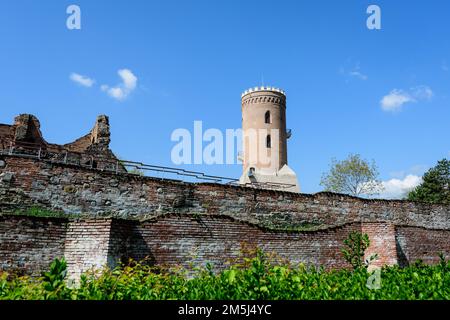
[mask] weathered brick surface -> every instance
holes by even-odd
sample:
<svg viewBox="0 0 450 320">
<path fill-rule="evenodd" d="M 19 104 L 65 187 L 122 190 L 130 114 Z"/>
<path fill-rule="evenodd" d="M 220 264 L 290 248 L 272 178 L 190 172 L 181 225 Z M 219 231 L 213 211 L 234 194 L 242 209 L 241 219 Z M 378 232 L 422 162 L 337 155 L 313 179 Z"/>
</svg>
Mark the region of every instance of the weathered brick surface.
<svg viewBox="0 0 450 320">
<path fill-rule="evenodd" d="M 439 251 L 450 258 L 449 231 L 443 230 L 435 230 L 413 227 L 395 227 L 389 223 L 351 223 L 341 226 L 315 231 L 292 232 L 268 230 L 252 224 L 238 221 L 226 216 L 198 216 L 169 214 L 156 220 L 140 222 L 115 219 L 79 219 L 68 221 L 64 219 L 47 219 L 32 217 L 2 216 L 0 222 L 0 255 L 1 269 L 7 271 L 18 270 L 22 272 L 35 275 L 46 268 L 54 258 L 66 256 L 70 278 L 77 279 L 81 273 L 93 268 L 97 269 L 106 266 L 114 267 L 120 262 L 125 262 L 130 258 L 137 260 L 147 259 L 149 264 L 170 266 L 181 265 L 185 267 L 203 266 L 208 262 L 212 263 L 217 271 L 226 267 L 227 263 L 238 257 L 242 247 L 260 248 L 294 264 L 300 263 L 316 266 L 323 266 L 329 269 L 349 267 L 341 253 L 343 242 L 350 232 L 357 231 L 367 233 L 372 241 L 366 256 L 377 253 L 379 258 L 374 265 L 397 264 L 406 265 L 420 259 L 427 263 L 437 263 Z"/>
<path fill-rule="evenodd" d="M 20 269 L 33 273 L 46 268 L 53 258 L 63 255 L 67 257 L 71 274 L 76 276 L 90 268 L 106 264 L 113 266 L 129 258 L 140 259 L 147 257 L 152 264 L 185 265 L 211 263 L 221 269 L 228 260 L 236 257 L 243 243 L 272 252 L 295 263 L 299 262 L 331 268 L 347 267 L 341 253 L 342 243 L 350 231 L 359 231 L 369 234 L 372 243 L 367 254 L 377 253 L 379 257 L 375 264 L 408 264 L 419 258 L 430 264 L 438 261 L 437 252 L 444 252 L 449 258 L 450 206 L 419 204 L 403 201 L 367 200 L 327 193 L 307 195 L 212 184 L 194 184 L 106 172 L 69 165 L 54 164 L 21 157 L 3 156 L 4 166 L 0 167 L 0 211 L 7 212 L 36 205 L 64 211 L 71 220 L 28 218 L 3 215 L 0 220 L 0 264 L 3 270 Z M 80 213 L 88 213 L 93 219 L 78 219 Z"/>
<path fill-rule="evenodd" d="M 238 220 L 265 225 L 291 228 L 308 224 L 320 226 L 336 226 L 354 222 L 374 222 L 387 221 L 397 225 L 413 226 L 437 229 L 450 229 L 450 206 L 429 205 L 402 201 L 371 200 L 354 198 L 349 196 L 327 193 L 321 193 L 312 195 L 281 192 L 215 184 L 196 184 L 170 181 L 125 174 L 117 174 L 67 165 L 57 165 L 35 160 L 16 157 L 3 157 L 7 165 L 0 169 L 0 175 L 4 173 L 12 173 L 13 177 L 10 181 L 3 181 L 0 177 L 0 211 L 36 203 L 49 208 L 62 210 L 73 215 L 84 213 L 95 215 L 110 215 L 122 218 L 149 218 L 171 213 L 190 213 L 212 215 L 226 215 Z"/>
<path fill-rule="evenodd" d="M 39 275 L 41 271 L 47 270 L 51 262 L 56 258 L 60 258 L 64 256 L 64 246 L 66 235 L 67 219 L 61 219 L 35 218 L 16 216 L 0 216 L 0 270 L 21 274 Z"/>
<path fill-rule="evenodd" d="M 72 221 L 68 224 L 64 255 L 68 264 L 68 274 L 70 274 L 70 278 L 78 279 L 82 272 L 92 269 L 99 269 L 108 264 L 109 244 L 110 240 L 111 220 L 78 220 Z"/>
<path fill-rule="evenodd" d="M 340 253 L 343 241 L 347 237 L 349 232 L 361 230 L 360 223 L 355 223 L 321 231 L 305 232 L 286 232 L 265 230 L 250 224 L 238 222 L 228 217 L 220 216 L 207 216 L 199 218 L 188 216 L 168 215 L 153 222 L 144 222 L 137 228 L 143 241 L 145 252 L 151 253 L 151 258 L 158 265 L 182 265 L 186 267 L 193 265 L 204 265 L 209 262 L 219 269 L 224 268 L 227 262 L 238 257 L 243 246 L 254 248 L 258 247 L 269 253 L 274 253 L 280 258 L 285 259 L 295 264 L 300 263 L 317 266 L 323 265 L 329 268 L 339 268 L 348 266 Z"/>
<path fill-rule="evenodd" d="M 369 248 L 365 251 L 365 259 L 369 261 L 371 257 L 376 254 L 378 259 L 372 261 L 372 265 L 380 267 L 384 265 L 394 265 L 398 263 L 397 255 L 396 240 L 396 232 L 394 224 L 381 222 L 379 223 L 363 223 L 361 227 L 361 233 L 367 234 L 370 240 L 370 244 Z"/>
<path fill-rule="evenodd" d="M 64 254 L 68 263 L 68 272 L 71 278 L 77 280 L 83 272 L 94 269 L 100 269 L 105 266 L 113 268 L 120 263 L 126 263 L 130 258 L 139 261 L 151 255 L 151 253 L 144 242 L 140 241 L 140 235 L 136 228 L 136 221 L 132 221 L 113 219 L 76 219 L 68 223 Z M 154 264 L 155 260 L 149 261 L 150 263 Z"/>
<path fill-rule="evenodd" d="M 421 260 L 428 264 L 433 264 L 439 261 L 438 253 L 443 253 L 446 259 L 450 259 L 450 232 L 447 230 L 435 230 L 431 231 L 425 228 L 411 227 L 403 227 L 396 227 L 396 241 L 399 264 L 403 266 L 414 262 L 420 259 Z"/>
</svg>

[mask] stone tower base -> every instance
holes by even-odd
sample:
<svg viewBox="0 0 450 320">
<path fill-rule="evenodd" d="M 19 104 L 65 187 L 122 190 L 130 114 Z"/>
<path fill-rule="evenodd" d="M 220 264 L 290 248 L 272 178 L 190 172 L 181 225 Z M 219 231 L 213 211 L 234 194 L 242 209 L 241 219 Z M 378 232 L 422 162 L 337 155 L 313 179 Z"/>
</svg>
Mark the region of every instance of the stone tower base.
<svg viewBox="0 0 450 320">
<path fill-rule="evenodd" d="M 239 181 L 241 185 L 253 186 L 265 189 L 277 190 L 291 192 L 300 193 L 300 186 L 297 177 L 295 173 L 288 165 L 284 165 L 280 170 L 273 174 L 261 172 L 257 171 L 251 174 L 247 171 L 241 177 Z"/>
</svg>

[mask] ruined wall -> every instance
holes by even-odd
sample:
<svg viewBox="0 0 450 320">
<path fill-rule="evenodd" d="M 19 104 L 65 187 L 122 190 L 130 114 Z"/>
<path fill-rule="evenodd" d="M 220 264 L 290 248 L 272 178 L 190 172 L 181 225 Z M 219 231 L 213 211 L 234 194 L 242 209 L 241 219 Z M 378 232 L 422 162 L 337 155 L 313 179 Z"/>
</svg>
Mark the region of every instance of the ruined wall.
<svg viewBox="0 0 450 320">
<path fill-rule="evenodd" d="M 68 262 L 69 279 L 77 280 L 82 272 L 107 266 L 114 267 L 121 262 L 127 262 L 130 258 L 139 261 L 146 259 L 147 264 L 165 266 L 181 266 L 191 268 L 211 263 L 215 270 L 220 270 L 239 257 L 242 248 L 259 248 L 281 259 L 295 264 L 300 263 L 313 266 L 323 266 L 328 269 L 349 267 L 341 253 L 343 242 L 352 231 L 368 233 L 371 243 L 368 255 L 377 253 L 379 258 L 372 264 L 377 266 L 398 264 L 407 265 L 421 258 L 426 263 L 435 263 L 439 261 L 438 253 L 442 252 L 448 260 L 450 256 L 449 238 L 450 234 L 449 230 L 435 230 L 412 227 L 396 227 L 389 223 L 351 223 L 341 226 L 312 231 L 275 231 L 223 216 L 200 216 L 169 214 L 158 219 L 141 222 L 107 218 L 103 219 L 55 219 L 5 215 L 0 217 L 0 270 L 37 275 L 42 271 L 46 270 L 53 259 L 64 256 Z"/>
<path fill-rule="evenodd" d="M 86 213 L 95 216 L 113 216 L 123 218 L 149 218 L 171 213 L 187 213 L 205 215 L 226 215 L 238 220 L 281 229 L 302 229 L 305 225 L 318 227 L 337 226 L 355 222 L 380 222 L 389 221 L 395 225 L 450 230 L 450 206 L 429 205 L 402 201 L 370 200 L 329 193 L 322 193 L 311 195 L 248 188 L 227 185 L 186 183 L 90 169 L 12 156 L 3 156 L 4 166 L 0 168 L 0 209 L 4 212 L 22 207 L 27 208 L 33 203 L 55 210 L 61 210 L 71 215 Z"/>
<path fill-rule="evenodd" d="M 211 263 L 218 269 L 225 267 L 227 262 L 237 258 L 243 245 L 260 248 L 292 262 L 331 268 L 348 267 L 341 254 L 344 240 L 352 230 L 369 234 L 371 242 L 366 258 L 377 252 L 379 258 L 374 265 L 409 264 L 420 258 L 427 263 L 436 263 L 440 252 L 450 259 L 450 206 L 429 205 L 402 201 L 368 200 L 338 194 L 322 193 L 311 195 L 218 184 L 197 184 L 152 178 L 128 174 L 109 148 L 110 130 L 108 116 L 99 116 L 93 128 L 88 134 L 69 144 L 61 145 L 47 143 L 41 134 L 39 121 L 35 116 L 23 114 L 16 117 L 13 125 L 0 125 L 0 270 L 37 275 L 48 267 L 53 259 L 64 256 L 67 260 L 70 277 L 75 280 L 83 272 L 106 265 L 112 267 L 131 258 L 137 260 L 145 259 L 152 265 L 181 265 L 189 267 Z M 16 215 L 37 207 L 67 214 L 62 218 L 41 218 Z"/>
<path fill-rule="evenodd" d="M 109 118 L 104 115 L 98 116 L 92 130 L 87 134 L 73 142 L 62 145 L 47 142 L 42 135 L 40 122 L 34 115 L 28 114 L 22 114 L 15 117 L 13 125 L 0 124 L 0 153 L 5 152 L 11 152 L 38 156 L 41 158 L 54 159 L 60 157 L 69 158 L 69 160 L 78 162 L 78 164 L 85 164 L 95 158 L 95 163 L 104 163 L 103 166 L 108 162 L 115 162 L 117 158 L 110 149 L 110 131 Z M 123 171 L 123 168 L 118 168 Z"/>
<path fill-rule="evenodd" d="M 446 259 L 450 259 L 450 230 L 429 230 L 425 228 L 405 226 L 396 228 L 396 241 L 399 263 L 401 266 L 405 266 L 418 260 L 421 260 L 428 264 L 438 263 L 439 259 L 438 253 L 442 253 Z"/>
<path fill-rule="evenodd" d="M 159 265 L 182 265 L 186 267 L 193 265 L 204 265 L 208 262 L 218 269 L 226 267 L 227 263 L 239 257 L 242 247 L 259 248 L 268 253 L 274 253 L 280 258 L 295 264 L 300 263 L 317 266 L 322 265 L 328 268 L 335 268 L 348 267 L 340 252 L 344 240 L 351 231 L 361 231 L 360 223 L 356 223 L 321 231 L 305 232 L 288 232 L 267 230 L 247 223 L 238 222 L 229 217 L 215 216 L 194 217 L 185 215 L 169 215 L 152 222 L 143 222 L 138 228 L 141 238 L 145 244 L 145 250 L 151 253 L 150 259 Z"/>
<path fill-rule="evenodd" d="M 71 221 L 68 225 L 66 236 L 64 255 L 66 259 L 68 268 L 68 273 L 70 278 L 76 280 L 85 271 L 93 269 L 99 269 L 108 264 L 109 249 L 111 226 L 111 220 L 97 220 L 79 220 Z"/>
<path fill-rule="evenodd" d="M 396 241 L 396 228 L 394 224 L 381 222 L 374 223 L 364 223 L 361 227 L 361 233 L 369 235 L 370 245 L 365 254 L 365 259 L 370 260 L 372 256 L 377 255 L 377 259 L 372 262 L 372 265 L 380 267 L 384 265 L 393 265 L 398 263 L 398 259 Z M 428 231 L 431 233 L 434 231 L 430 230 Z"/>
<path fill-rule="evenodd" d="M 0 271 L 4 271 L 13 272 L 19 274 L 25 274 L 40 275 L 40 271 L 47 270 L 51 262 L 56 258 L 60 258 L 64 256 L 64 252 L 67 223 L 67 219 L 60 219 L 12 216 L 0 216 Z"/>
<path fill-rule="evenodd" d="M 2 155 L 0 159 L 0 211 L 4 214 L 0 220 L 0 264 L 3 270 L 22 270 L 33 273 L 46 268 L 53 258 L 63 255 L 68 259 L 70 273 L 75 276 L 88 269 L 106 264 L 112 266 L 129 258 L 140 260 L 147 257 L 150 264 L 169 264 L 196 265 L 211 262 L 218 268 L 222 268 L 228 260 L 236 258 L 243 243 L 273 252 L 290 261 L 335 268 L 347 266 L 341 255 L 342 242 L 352 230 L 368 233 L 372 241 L 367 254 L 378 253 L 377 265 L 396 264 L 406 265 L 420 258 L 428 263 L 437 263 L 439 251 L 450 259 L 450 206 L 420 204 L 404 201 L 369 200 L 328 193 L 309 195 L 214 184 L 193 184 L 85 168 L 67 164 L 59 164 L 18 156 Z M 70 220 L 7 216 L 8 212 L 25 211 L 35 205 L 64 212 Z M 80 214 L 87 214 L 89 218 L 80 218 Z"/>
</svg>

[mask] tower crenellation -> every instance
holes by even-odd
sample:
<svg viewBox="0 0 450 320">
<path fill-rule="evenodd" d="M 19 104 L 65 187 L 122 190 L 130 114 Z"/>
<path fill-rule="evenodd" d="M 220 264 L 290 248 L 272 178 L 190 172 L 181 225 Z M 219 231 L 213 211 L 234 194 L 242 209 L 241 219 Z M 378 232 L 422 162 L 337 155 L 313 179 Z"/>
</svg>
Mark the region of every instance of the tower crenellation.
<svg viewBox="0 0 450 320">
<path fill-rule="evenodd" d="M 285 91 L 279 88 L 266 86 L 260 86 L 262 87 L 257 87 L 251 88 L 245 91 L 241 94 L 241 98 L 242 97 L 250 93 L 257 92 L 265 91 L 272 92 L 277 92 L 282 94 L 285 95 Z"/>
</svg>

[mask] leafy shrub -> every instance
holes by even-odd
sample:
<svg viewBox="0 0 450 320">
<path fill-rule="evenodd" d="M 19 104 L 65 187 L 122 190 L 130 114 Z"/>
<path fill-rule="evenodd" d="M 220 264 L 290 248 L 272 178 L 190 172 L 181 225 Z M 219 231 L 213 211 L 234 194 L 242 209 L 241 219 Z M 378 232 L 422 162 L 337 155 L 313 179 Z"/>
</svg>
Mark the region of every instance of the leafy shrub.
<svg viewBox="0 0 450 320">
<path fill-rule="evenodd" d="M 65 280 L 67 273 L 67 264 L 64 258 L 60 259 L 62 260 L 56 259 L 52 262 L 50 266 L 50 271 L 43 273 L 41 279 L 41 283 L 44 290 L 44 298 L 48 300 L 64 299 L 68 298 L 69 292 L 66 286 Z"/>
<path fill-rule="evenodd" d="M 377 258 L 376 254 L 372 255 L 366 262 L 364 258 L 366 249 L 370 246 L 370 242 L 368 234 L 363 234 L 359 232 L 351 232 L 348 237 L 348 238 L 344 240 L 344 244 L 346 248 L 341 250 L 342 254 L 343 254 L 345 259 L 354 269 L 358 269 L 363 267 L 367 268 L 371 261 L 375 260 Z"/>
<path fill-rule="evenodd" d="M 145 264 L 135 263 L 119 267 L 113 270 L 105 269 L 100 272 L 89 272 L 82 275 L 77 287 L 68 288 L 65 281 L 66 265 L 64 260 L 55 261 L 48 272 L 38 279 L 23 277 L 12 278 L 5 273 L 0 275 L 0 299 L 12 300 L 21 299 L 125 300 L 164 300 L 171 299 L 194 300 L 213 300 L 217 299 L 228 300 L 255 300 L 260 299 L 275 300 L 282 299 L 286 300 L 359 299 L 450 299 L 450 262 L 441 257 L 441 263 L 431 266 L 419 262 L 407 268 L 400 268 L 396 266 L 381 268 L 382 287 L 378 290 L 371 290 L 365 286 L 370 274 L 365 268 L 333 270 L 281 263 L 258 249 L 252 257 L 244 257 L 240 263 L 236 263 L 224 270 L 215 273 L 210 265 L 196 271 L 195 277 L 186 277 L 187 271 L 182 269 L 176 270 L 156 269 Z"/>
</svg>

